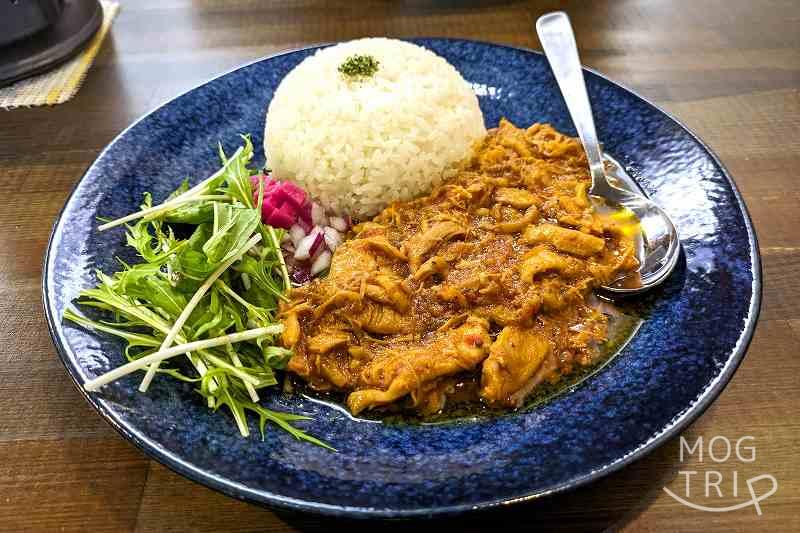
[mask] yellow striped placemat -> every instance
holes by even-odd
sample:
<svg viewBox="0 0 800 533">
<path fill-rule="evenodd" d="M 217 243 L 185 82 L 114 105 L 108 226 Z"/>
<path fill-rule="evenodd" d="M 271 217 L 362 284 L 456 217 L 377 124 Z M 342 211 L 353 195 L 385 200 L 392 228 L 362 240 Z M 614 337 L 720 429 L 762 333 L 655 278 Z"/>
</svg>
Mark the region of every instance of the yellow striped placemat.
<svg viewBox="0 0 800 533">
<path fill-rule="evenodd" d="M 107 0 L 99 0 L 103 10 L 103 20 L 100 27 L 83 50 L 71 59 L 53 70 L 17 82 L 9 86 L 0 88 L 0 109 L 12 109 L 18 107 L 23 107 L 60 104 L 69 100 L 77 93 L 97 54 L 120 7 L 118 2 Z"/>
</svg>

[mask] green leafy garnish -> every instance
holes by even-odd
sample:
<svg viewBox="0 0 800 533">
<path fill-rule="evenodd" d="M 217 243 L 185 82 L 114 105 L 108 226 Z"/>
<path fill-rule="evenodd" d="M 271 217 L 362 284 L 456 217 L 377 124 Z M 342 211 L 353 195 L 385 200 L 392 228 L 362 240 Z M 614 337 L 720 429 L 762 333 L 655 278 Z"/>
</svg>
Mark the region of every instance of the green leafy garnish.
<svg viewBox="0 0 800 533">
<path fill-rule="evenodd" d="M 232 257 L 249 239 L 260 223 L 260 214 L 254 209 L 215 202 L 213 206 L 213 229 L 211 237 L 201 246 L 210 263 L 220 263 Z"/>
<path fill-rule="evenodd" d="M 153 206 L 152 197 L 147 192 L 139 212 L 102 224 L 100 230 L 126 225 L 126 242 L 143 261 L 132 265 L 120 260 L 121 269 L 112 275 L 97 271 L 98 286 L 82 291 L 76 304 L 99 315 L 91 318 L 72 308 L 66 309 L 63 317 L 87 329 L 118 337 L 125 342 L 127 363 L 83 384 L 90 392 L 131 373 L 147 370 L 139 390 L 145 392 L 154 376 L 166 376 L 192 384 L 211 409 L 227 408 L 243 437 L 251 434 L 247 414 L 254 415 L 263 438 L 267 422 L 302 440 L 333 450 L 330 446 L 295 426 L 310 418 L 274 411 L 260 405 L 259 391 L 279 384 L 275 371 L 284 369 L 292 353 L 277 344 L 282 327 L 277 319 L 278 304 L 291 285 L 280 248 L 283 231 L 263 224 L 249 177 L 256 172 L 248 167 L 254 151 L 249 136 L 243 136 L 244 145 L 228 158 L 220 146 L 221 169 L 192 188 L 185 180 L 161 205 Z"/>
<path fill-rule="evenodd" d="M 373 76 L 378 70 L 380 63 L 373 56 L 356 54 L 349 57 L 337 68 L 342 75 L 351 80 L 359 80 Z"/>
</svg>

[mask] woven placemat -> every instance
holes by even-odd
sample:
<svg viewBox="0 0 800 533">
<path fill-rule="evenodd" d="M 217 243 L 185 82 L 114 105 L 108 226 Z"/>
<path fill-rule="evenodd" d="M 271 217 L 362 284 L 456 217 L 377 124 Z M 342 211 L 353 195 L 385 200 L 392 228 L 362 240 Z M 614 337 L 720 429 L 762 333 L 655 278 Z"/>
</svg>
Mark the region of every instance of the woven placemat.
<svg viewBox="0 0 800 533">
<path fill-rule="evenodd" d="M 12 109 L 18 107 L 23 107 L 60 104 L 69 100 L 76 94 L 84 80 L 98 52 L 119 9 L 119 3 L 108 0 L 99 0 L 103 10 L 103 19 L 101 25 L 84 50 L 68 61 L 51 71 L 22 80 L 6 87 L 0 88 L 0 109 Z"/>
</svg>

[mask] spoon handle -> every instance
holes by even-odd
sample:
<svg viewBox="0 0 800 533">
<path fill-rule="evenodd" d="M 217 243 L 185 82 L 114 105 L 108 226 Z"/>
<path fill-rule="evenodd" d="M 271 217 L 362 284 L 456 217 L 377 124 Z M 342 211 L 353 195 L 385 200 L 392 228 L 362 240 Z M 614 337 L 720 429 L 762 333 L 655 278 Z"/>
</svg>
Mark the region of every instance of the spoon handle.
<svg viewBox="0 0 800 533">
<path fill-rule="evenodd" d="M 537 20 L 536 28 L 543 49 L 548 60 L 586 153 L 593 182 L 592 193 L 603 196 L 603 192 L 609 187 L 605 174 L 603 161 L 591 110 L 573 31 L 568 16 L 563 12 L 554 12 L 543 15 Z"/>
</svg>

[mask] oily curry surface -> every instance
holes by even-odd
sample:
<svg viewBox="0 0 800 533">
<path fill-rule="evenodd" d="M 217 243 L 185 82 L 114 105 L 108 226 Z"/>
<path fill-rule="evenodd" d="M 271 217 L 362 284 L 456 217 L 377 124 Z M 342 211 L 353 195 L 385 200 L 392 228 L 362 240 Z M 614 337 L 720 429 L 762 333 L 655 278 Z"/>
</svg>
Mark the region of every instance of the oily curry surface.
<svg viewBox="0 0 800 533">
<path fill-rule="evenodd" d="M 505 120 L 476 146 L 468 159 L 430 195 L 412 201 L 392 204 L 376 217 L 355 227 L 352 236 L 335 251 L 328 275 L 291 291 L 282 311 L 284 345 L 294 351 L 288 368 L 316 389 L 345 391 L 349 408 L 353 413 L 394 404 L 425 414 L 436 413 L 470 381 L 473 399 L 495 407 L 518 407 L 540 382 L 555 382 L 578 367 L 591 364 L 607 334 L 607 317 L 588 303 L 593 289 L 637 267 L 630 220 L 618 213 L 602 214 L 594 209 L 587 194 L 590 183 L 585 155 L 578 141 L 540 123 L 521 130 Z"/>
</svg>

